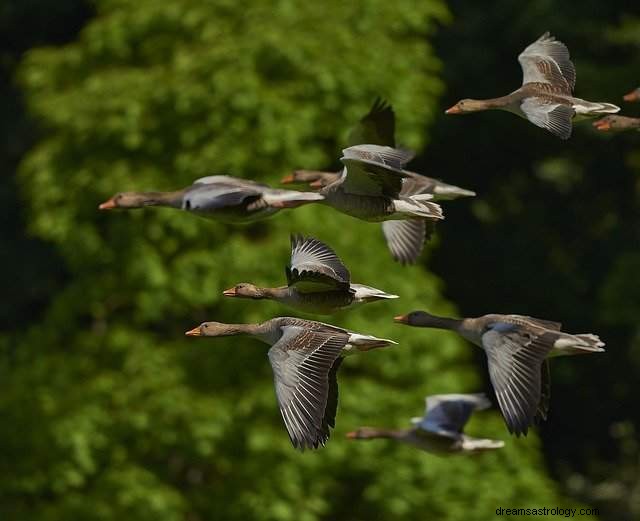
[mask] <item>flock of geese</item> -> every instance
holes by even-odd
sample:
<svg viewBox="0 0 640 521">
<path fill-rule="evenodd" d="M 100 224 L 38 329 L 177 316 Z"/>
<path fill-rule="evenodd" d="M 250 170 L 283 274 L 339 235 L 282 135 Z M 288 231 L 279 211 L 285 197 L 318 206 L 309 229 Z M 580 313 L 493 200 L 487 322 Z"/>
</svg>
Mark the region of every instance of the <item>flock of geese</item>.
<svg viewBox="0 0 640 521">
<path fill-rule="evenodd" d="M 344 214 L 369 222 L 380 222 L 391 256 L 401 264 L 414 263 L 443 213 L 438 201 L 475 196 L 474 192 L 406 170 L 414 154 L 395 145 L 395 116 L 391 106 L 378 99 L 350 134 L 341 156 L 341 171 L 297 170 L 281 180 L 286 184 L 308 184 L 307 192 L 274 188 L 249 180 L 219 174 L 196 180 L 191 186 L 174 192 L 121 192 L 99 206 L 100 210 L 140 208 L 150 206 L 170 207 L 224 222 L 243 223 L 271 216 L 279 211 L 313 203 L 325 204 Z M 397 344 L 392 340 L 362 334 L 318 321 L 283 316 L 255 324 L 203 323 L 185 334 L 189 336 L 210 336 L 249 335 L 271 346 L 267 354 L 273 370 L 277 400 L 291 443 L 300 450 L 325 445 L 335 424 L 338 399 L 337 371 L 345 356 Z M 489 376 L 499 407 L 509 432 L 520 437 L 538 420 L 547 418 L 550 394 L 549 357 L 602 352 L 604 344 L 595 334 L 566 334 L 559 323 L 515 314 L 489 314 L 476 318 L 457 319 L 435 316 L 423 310 L 394 317 L 396 323 L 417 327 L 448 329 L 483 349 L 487 357 Z M 463 99 L 445 113 L 459 114 L 495 108 L 512 112 L 565 140 L 571 135 L 573 118 L 595 117 L 620 111 L 611 103 L 591 102 L 573 96 L 576 74 L 566 46 L 546 32 L 518 56 L 523 72 L 523 85 L 507 96 L 486 100 Z M 315 238 L 292 234 L 290 263 L 286 268 L 286 285 L 271 289 L 246 281 L 222 292 L 227 298 L 272 299 L 290 308 L 307 313 L 330 315 L 336 311 L 398 296 L 371 286 L 352 282 L 350 271 L 332 248 Z M 425 416 L 412 419 L 413 428 L 400 430 L 363 427 L 347 434 L 350 439 L 390 438 L 439 454 L 497 449 L 505 445 L 502 441 L 469 437 L 463 430 L 473 411 L 488 408 L 492 403 L 482 394 L 446 394 L 427 397 Z M 640 128 L 640 120 L 609 115 L 594 124 L 600 130 Z M 624 97 L 628 101 L 640 101 L 640 88 Z"/>
</svg>

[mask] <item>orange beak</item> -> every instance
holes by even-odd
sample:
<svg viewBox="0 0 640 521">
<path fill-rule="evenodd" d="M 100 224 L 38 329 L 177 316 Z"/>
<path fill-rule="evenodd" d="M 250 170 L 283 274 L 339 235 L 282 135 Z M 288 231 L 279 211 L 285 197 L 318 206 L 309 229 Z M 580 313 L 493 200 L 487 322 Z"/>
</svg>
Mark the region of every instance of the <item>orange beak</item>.
<svg viewBox="0 0 640 521">
<path fill-rule="evenodd" d="M 637 89 L 623 96 L 623 99 L 628 102 L 633 102 L 640 101 L 640 93 Z"/>
<path fill-rule="evenodd" d="M 202 336 L 200 326 L 186 332 L 185 333 L 186 336 Z"/>
<path fill-rule="evenodd" d="M 593 125 L 597 130 L 602 131 L 607 131 L 611 130 L 611 126 L 609 121 L 602 120 L 598 120 L 593 123 Z"/>
<path fill-rule="evenodd" d="M 404 324 L 408 323 L 408 316 L 406 315 L 400 315 L 393 318 L 394 322 L 400 323 L 404 323 Z"/>
<path fill-rule="evenodd" d="M 295 179 L 293 174 L 288 174 L 283 177 L 280 182 L 283 184 L 290 184 L 295 182 Z"/>
<path fill-rule="evenodd" d="M 450 108 L 446 110 L 445 109 L 445 114 L 461 114 L 462 112 L 462 110 L 457 106 L 459 105 L 455 105 Z"/>
<path fill-rule="evenodd" d="M 323 188 L 323 183 L 319 180 L 317 180 L 310 183 L 309 184 L 310 187 L 315 189 L 319 189 Z"/>
<path fill-rule="evenodd" d="M 223 295 L 229 297 L 235 297 L 237 296 L 237 292 L 235 287 L 228 289 L 223 291 Z"/>
<path fill-rule="evenodd" d="M 357 437 L 357 433 L 356 431 L 352 431 L 345 434 L 346 438 L 351 439 L 356 439 Z"/>
<path fill-rule="evenodd" d="M 104 202 L 99 205 L 99 210 L 107 210 L 116 208 L 117 206 L 114 198 L 112 198 Z"/>
</svg>

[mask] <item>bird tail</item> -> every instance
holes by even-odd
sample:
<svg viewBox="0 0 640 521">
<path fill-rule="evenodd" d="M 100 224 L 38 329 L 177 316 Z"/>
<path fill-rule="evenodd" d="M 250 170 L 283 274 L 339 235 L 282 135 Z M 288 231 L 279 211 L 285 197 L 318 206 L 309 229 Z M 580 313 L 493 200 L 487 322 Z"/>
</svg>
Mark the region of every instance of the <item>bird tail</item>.
<svg viewBox="0 0 640 521">
<path fill-rule="evenodd" d="M 477 194 L 473 191 L 461 188 L 454 185 L 450 185 L 445 183 L 440 183 L 442 184 L 437 184 L 434 188 L 434 194 L 436 199 L 445 200 L 451 200 L 456 199 L 462 197 L 473 197 Z"/>
<path fill-rule="evenodd" d="M 376 288 L 371 287 L 364 285 L 351 283 L 351 288 L 355 290 L 355 298 L 366 302 L 370 302 L 383 299 L 395 299 L 400 297 L 398 295 L 390 294 Z"/>
<path fill-rule="evenodd" d="M 620 107 L 614 104 L 603 102 L 591 102 L 579 99 L 572 105 L 577 115 L 590 116 L 596 116 L 606 114 L 613 114 L 620 111 Z"/>
<path fill-rule="evenodd" d="M 606 350 L 602 347 L 606 344 L 601 341 L 597 335 L 591 334 L 579 334 L 575 335 L 563 334 L 554 342 L 554 350 L 558 354 L 562 355 L 585 354 L 593 352 L 603 352 Z"/>
<path fill-rule="evenodd" d="M 463 440 L 462 445 L 463 450 L 470 451 L 476 451 L 491 450 L 500 448 L 504 447 L 504 442 L 501 440 L 481 439 L 473 438 L 465 436 Z"/>
<path fill-rule="evenodd" d="M 397 344 L 395 341 L 387 339 L 383 339 L 368 335 L 364 335 L 356 333 L 351 333 L 348 342 L 350 344 L 357 348 L 360 351 L 367 351 L 375 348 L 384 347 Z"/>
<path fill-rule="evenodd" d="M 316 202 L 324 199 L 324 196 L 315 192 L 302 192 L 290 190 L 278 190 L 274 189 L 263 192 L 263 200 L 270 206 L 276 208 L 292 208 L 313 202 Z"/>
<path fill-rule="evenodd" d="M 432 194 L 417 194 L 407 198 L 399 199 L 393 201 L 395 213 L 407 217 L 414 217 L 426 218 L 432 220 L 438 220 L 445 219 L 440 205 L 429 200 L 433 198 Z"/>
</svg>

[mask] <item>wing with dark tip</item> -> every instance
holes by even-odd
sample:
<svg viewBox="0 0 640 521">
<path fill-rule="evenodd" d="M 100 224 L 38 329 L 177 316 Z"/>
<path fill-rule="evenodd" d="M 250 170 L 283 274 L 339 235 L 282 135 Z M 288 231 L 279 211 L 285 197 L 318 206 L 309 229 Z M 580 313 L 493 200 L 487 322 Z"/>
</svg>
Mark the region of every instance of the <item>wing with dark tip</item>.
<svg viewBox="0 0 640 521">
<path fill-rule="evenodd" d="M 492 405 L 484 394 L 452 394 L 428 396 L 426 399 L 426 409 L 424 417 L 418 422 L 415 422 L 420 429 L 437 434 L 456 438 L 461 435 L 465 426 L 474 410 L 486 409 Z"/>
<path fill-rule="evenodd" d="M 575 86 L 576 74 L 574 65 L 571 61 L 569 51 L 563 43 L 557 40 L 547 32 L 526 48 L 518 57 L 523 73 L 523 85 L 529 83 L 547 83 L 559 89 L 565 94 L 571 95 Z"/>
<path fill-rule="evenodd" d="M 520 107 L 522 111 L 528 120 L 535 125 L 545 129 L 562 139 L 567 139 L 571 136 L 572 130 L 572 119 L 575 114 L 574 110 L 571 106 L 551 101 L 541 97 L 530 97 L 524 99 Z"/>
<path fill-rule="evenodd" d="M 338 357 L 333 364 L 328 376 L 329 382 L 329 388 L 325 413 L 323 419 L 323 432 L 328 439 L 329 435 L 329 428 L 335 428 L 335 417 L 337 412 L 338 398 L 338 393 L 337 372 L 344 358 L 342 357 Z"/>
<path fill-rule="evenodd" d="M 424 219 L 410 219 L 408 220 L 396 220 L 384 221 L 382 224 L 383 233 L 389 249 L 394 259 L 403 264 L 411 264 L 416 262 L 419 256 L 422 251 L 428 227 L 432 233 L 435 225 L 432 221 L 427 221 Z"/>
<path fill-rule="evenodd" d="M 188 210 L 209 211 L 218 210 L 256 202 L 262 198 L 262 194 L 261 190 L 251 185 L 243 186 L 235 185 L 224 183 L 198 183 L 187 189 L 183 198 L 183 208 Z"/>
<path fill-rule="evenodd" d="M 358 145 L 343 150 L 341 161 L 346 166 L 346 172 L 343 172 L 341 186 L 344 191 L 353 194 L 372 196 L 384 196 L 395 200 L 401 191 L 403 179 L 408 176 L 402 169 L 414 156 L 413 152 L 394 148 L 375 145 Z"/>
<path fill-rule="evenodd" d="M 536 415 L 541 399 L 541 374 L 543 362 L 550 352 L 557 337 L 556 333 L 544 332 L 538 335 L 525 327 L 505 322 L 497 322 L 490 325 L 482 337 L 482 344 L 488 358 L 489 374 L 498 402 L 509 432 L 518 436 L 526 434 Z"/>
<path fill-rule="evenodd" d="M 350 281 L 350 273 L 346 267 L 331 248 L 324 243 L 314 238 L 305 238 L 300 235 L 291 235 L 291 257 L 290 264 L 286 270 L 288 285 L 295 285 L 298 290 L 303 291 L 326 290 L 339 288 L 348 290 Z"/>
<path fill-rule="evenodd" d="M 273 369 L 276 394 L 283 419 L 293 446 L 301 450 L 308 448 L 317 448 L 328 440 L 330 422 L 326 415 L 330 391 L 330 376 L 331 370 L 348 340 L 348 335 L 313 331 L 295 326 L 283 326 L 281 339 L 274 344 L 268 352 L 268 356 Z M 337 388 L 333 391 L 337 401 Z"/>
<path fill-rule="evenodd" d="M 384 100 L 377 98 L 369 112 L 359 121 L 358 125 L 351 130 L 347 139 L 347 147 L 363 144 L 371 144 L 395 147 L 395 115 L 391 106 Z"/>
</svg>

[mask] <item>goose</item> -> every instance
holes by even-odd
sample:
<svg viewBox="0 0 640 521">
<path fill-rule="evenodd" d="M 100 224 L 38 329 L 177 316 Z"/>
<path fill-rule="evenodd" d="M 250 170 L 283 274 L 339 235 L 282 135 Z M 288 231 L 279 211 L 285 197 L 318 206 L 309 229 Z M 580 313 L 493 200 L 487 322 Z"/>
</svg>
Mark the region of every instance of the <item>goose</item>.
<svg viewBox="0 0 640 521">
<path fill-rule="evenodd" d="M 344 165 L 341 175 L 336 181 L 322 188 L 319 193 L 324 197 L 322 203 L 352 217 L 371 222 L 384 222 L 383 229 L 387 243 L 394 259 L 404 264 L 415 262 L 421 251 L 427 231 L 432 232 L 435 222 L 444 218 L 441 208 L 437 203 L 431 201 L 432 194 L 401 194 L 403 179 L 409 176 L 404 171 L 405 164 L 414 157 L 412 152 L 385 146 L 364 144 L 353 146 L 343 150 L 341 161 Z"/>
<path fill-rule="evenodd" d="M 292 317 L 277 317 L 258 324 L 227 324 L 216 322 L 205 322 L 184 334 L 191 336 L 212 336 L 249 335 L 270 345 L 268 356 L 273 372 L 276 395 L 282 417 L 293 447 L 302 451 L 325 445 L 335 424 L 338 398 L 337 371 L 344 356 L 396 344 L 394 341 L 361 334 L 324 323 Z"/>
<path fill-rule="evenodd" d="M 636 129 L 640 130 L 640 118 L 635 118 L 616 115 L 609 115 L 594 122 L 593 125 L 598 131 L 605 131 L 616 130 L 618 131 Z"/>
<path fill-rule="evenodd" d="M 509 432 L 518 436 L 527 434 L 529 427 L 535 419 L 546 419 L 550 393 L 550 374 L 546 359 L 551 356 L 582 354 L 603 352 L 604 343 L 594 334 L 569 334 L 561 331 L 560 323 L 520 315 L 490 314 L 475 318 L 456 319 L 436 316 L 424 311 L 415 311 L 393 318 L 396 322 L 412 326 L 445 329 L 455 331 L 467 340 L 483 349 L 488 359 L 489 376 Z"/>
<path fill-rule="evenodd" d="M 628 102 L 636 102 L 640 101 L 640 86 L 629 93 L 623 96 L 623 99 Z"/>
<path fill-rule="evenodd" d="M 158 206 L 182 209 L 200 216 L 233 223 L 249 222 L 269 216 L 284 208 L 293 208 L 307 203 L 320 201 L 324 198 L 321 194 L 271 188 L 256 182 L 224 175 L 215 175 L 197 179 L 191 186 L 181 190 L 170 192 L 121 192 L 98 206 L 100 210 L 143 208 L 149 206 Z"/>
<path fill-rule="evenodd" d="M 433 230 L 433 225 L 420 219 L 383 221 L 382 226 L 383 234 L 393 258 L 404 264 L 414 264 L 422 251 L 427 232 Z M 350 132 L 347 141 L 347 146 L 367 144 L 395 147 L 395 114 L 390 104 L 378 98 L 369 111 Z M 461 197 L 476 196 L 475 192 L 442 182 L 413 172 L 405 171 L 399 196 L 405 198 L 421 194 L 432 194 L 434 200 L 455 199 Z M 322 189 L 339 180 L 343 172 L 327 172 L 312 170 L 296 170 L 282 179 L 282 183 L 309 183 L 311 188 Z"/>
<path fill-rule="evenodd" d="M 428 194 L 433 194 L 433 201 L 448 200 L 453 200 L 462 197 L 473 197 L 477 194 L 472 191 L 449 184 L 437 179 L 428 177 L 411 171 L 405 171 L 406 176 L 402 182 L 401 195 L 406 196 L 423 193 Z M 308 183 L 309 187 L 315 189 L 320 189 L 338 180 L 342 172 L 329 172 L 305 170 L 296 170 L 282 179 L 282 184 L 303 183 Z"/>
<path fill-rule="evenodd" d="M 365 303 L 386 299 L 395 299 L 397 296 L 366 285 L 351 283 L 349 271 L 332 249 L 324 243 L 314 238 L 305 238 L 300 235 L 291 235 L 291 253 L 290 264 L 286 269 L 288 285 L 275 288 L 261 288 L 249 283 L 241 283 L 223 292 L 224 296 L 255 299 L 271 299 L 296 309 L 324 315 L 331 314 L 339 310 Z"/>
<path fill-rule="evenodd" d="M 468 453 L 503 448 L 504 442 L 500 440 L 474 438 L 463 433 L 463 429 L 474 411 L 486 409 L 492 405 L 483 393 L 476 394 L 447 394 L 426 396 L 426 409 L 423 417 L 412 418 L 413 428 L 397 430 L 363 427 L 346 434 L 347 438 L 357 440 L 366 440 L 382 438 L 389 438 L 411 445 L 428 452 L 440 455 L 460 453 Z"/>
<path fill-rule="evenodd" d="M 512 93 L 502 97 L 484 100 L 464 99 L 444 112 L 448 114 L 462 114 L 493 109 L 504 110 L 515 114 L 528 120 L 535 125 L 545 129 L 562 139 L 568 139 L 572 131 L 572 120 L 576 115 L 582 118 L 593 117 L 618 112 L 621 108 L 611 103 L 585 101 L 572 95 L 576 77 L 575 68 L 570 59 L 569 51 L 565 45 L 546 32 L 537 40 L 526 48 L 518 57 L 523 73 L 523 85 Z"/>
</svg>

